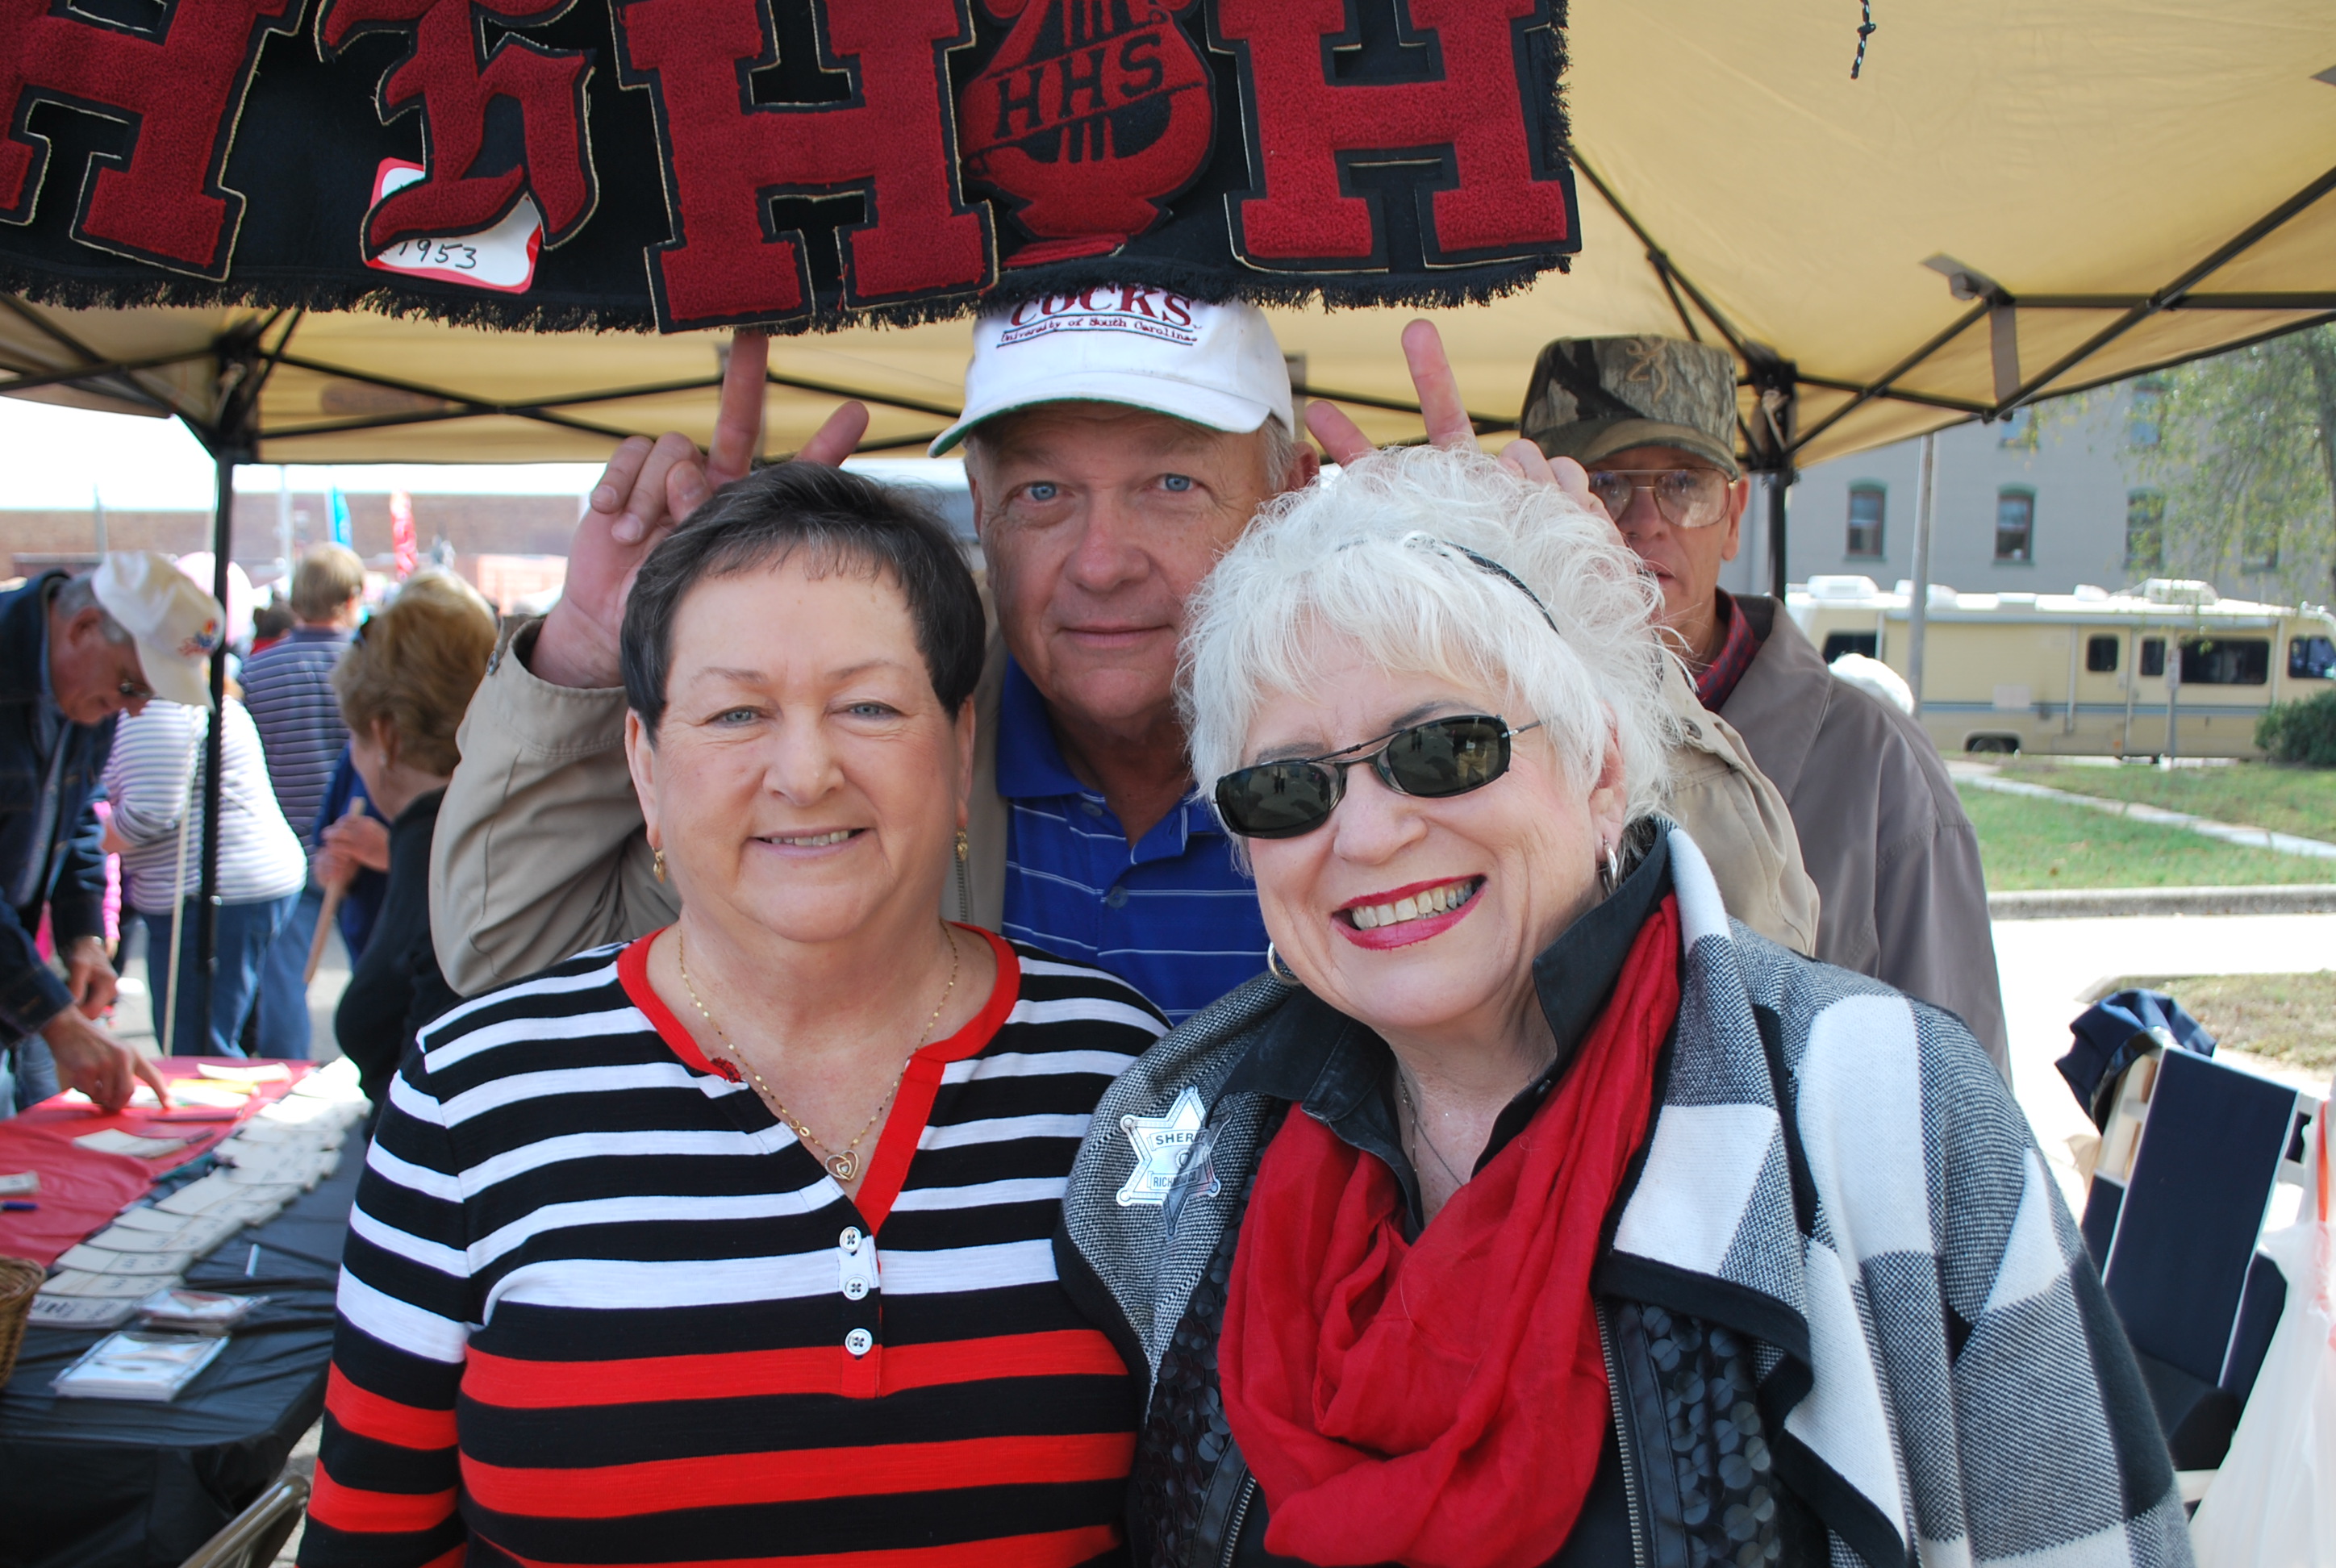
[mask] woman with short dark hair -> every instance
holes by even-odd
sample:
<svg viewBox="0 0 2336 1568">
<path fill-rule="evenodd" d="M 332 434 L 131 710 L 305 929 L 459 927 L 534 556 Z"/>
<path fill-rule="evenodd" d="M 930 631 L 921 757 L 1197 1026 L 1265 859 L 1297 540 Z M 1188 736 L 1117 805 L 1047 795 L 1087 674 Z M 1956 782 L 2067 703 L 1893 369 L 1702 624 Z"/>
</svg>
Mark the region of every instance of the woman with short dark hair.
<svg viewBox="0 0 2336 1568">
<path fill-rule="evenodd" d="M 674 924 L 471 1000 L 425 1030 L 394 1081 L 352 1222 L 326 1422 L 303 1563 L 426 1565 L 456 1559 L 584 1563 L 808 1560 L 1067 1565 L 1117 1557 L 1134 1417 L 1127 1366 L 1060 1289 L 1052 1245 L 1061 1191 L 1097 1096 L 1164 1025 L 1123 982 L 939 918 L 954 905 L 985 635 L 978 593 L 953 541 L 918 504 L 852 474 L 786 463 L 730 485 L 646 560 L 625 612 L 626 744 L 657 869 L 681 899 Z"/>
</svg>

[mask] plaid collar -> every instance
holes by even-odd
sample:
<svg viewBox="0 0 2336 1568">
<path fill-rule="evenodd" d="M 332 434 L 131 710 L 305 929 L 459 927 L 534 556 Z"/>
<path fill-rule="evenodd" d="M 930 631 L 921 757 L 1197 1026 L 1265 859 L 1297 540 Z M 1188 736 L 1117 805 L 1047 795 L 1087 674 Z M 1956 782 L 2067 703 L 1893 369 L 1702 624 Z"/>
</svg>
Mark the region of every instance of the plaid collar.
<svg viewBox="0 0 2336 1568">
<path fill-rule="evenodd" d="M 1758 651 L 1759 643 L 1747 618 L 1736 609 L 1728 593 L 1717 589 L 1717 608 L 1726 628 L 1719 648 L 1709 663 L 1695 676 L 1697 701 L 1708 711 L 1717 712 L 1724 706 Z"/>
</svg>

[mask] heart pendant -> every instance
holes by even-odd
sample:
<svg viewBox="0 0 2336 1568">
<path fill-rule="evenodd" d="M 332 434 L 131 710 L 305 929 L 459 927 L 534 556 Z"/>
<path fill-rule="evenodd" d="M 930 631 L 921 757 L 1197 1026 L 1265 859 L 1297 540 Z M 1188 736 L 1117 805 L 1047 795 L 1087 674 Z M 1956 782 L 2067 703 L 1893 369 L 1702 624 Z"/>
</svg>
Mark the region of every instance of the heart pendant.
<svg viewBox="0 0 2336 1568">
<path fill-rule="evenodd" d="M 856 1160 L 852 1154 L 847 1153 L 832 1156 L 828 1163 L 828 1167 L 836 1180 L 849 1183 L 854 1176 L 857 1170 Z"/>
</svg>

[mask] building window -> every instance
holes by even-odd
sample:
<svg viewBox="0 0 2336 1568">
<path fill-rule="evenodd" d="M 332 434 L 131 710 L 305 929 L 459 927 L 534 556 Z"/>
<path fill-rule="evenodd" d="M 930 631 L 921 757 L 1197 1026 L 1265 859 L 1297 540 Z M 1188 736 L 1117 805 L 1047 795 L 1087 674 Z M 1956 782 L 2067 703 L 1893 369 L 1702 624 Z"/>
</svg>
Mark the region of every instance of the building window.
<svg viewBox="0 0 2336 1568">
<path fill-rule="evenodd" d="M 2031 563 L 2035 499 L 2032 492 L 2007 489 L 1999 493 L 1993 558 L 1999 563 Z"/>
<path fill-rule="evenodd" d="M 2161 444 L 2163 414 L 2166 398 L 2165 383 L 2146 377 L 2134 385 L 2127 417 L 2127 440 L 2129 446 L 2139 449 L 2154 449 Z"/>
<path fill-rule="evenodd" d="M 2146 638 L 2140 644 L 2139 674 L 2145 677 L 2154 678 L 2164 676 L 2166 666 L 2166 643 L 2164 638 Z"/>
<path fill-rule="evenodd" d="M 2243 531 L 2240 553 L 2240 569 L 2243 573 L 2268 573 L 2279 570 L 2281 555 L 2279 529 L 2275 521 L 2269 527 L 2251 526 Z"/>
<path fill-rule="evenodd" d="M 2163 569 L 2165 499 L 2161 492 L 2148 490 L 2128 492 L 2126 522 L 2125 565 L 2129 570 L 2156 571 Z"/>
<path fill-rule="evenodd" d="M 2113 673 L 2117 669 L 2119 652 L 2119 638 L 2115 636 L 2095 635 L 2088 639 L 2086 653 L 2086 670 L 2090 673 Z"/>
<path fill-rule="evenodd" d="M 1851 557 L 1878 558 L 1883 555 L 1883 528 L 1885 507 L 1885 491 L 1880 486 L 1862 485 L 1851 489 L 1848 497 L 1848 513 L 1845 554 Z"/>
</svg>

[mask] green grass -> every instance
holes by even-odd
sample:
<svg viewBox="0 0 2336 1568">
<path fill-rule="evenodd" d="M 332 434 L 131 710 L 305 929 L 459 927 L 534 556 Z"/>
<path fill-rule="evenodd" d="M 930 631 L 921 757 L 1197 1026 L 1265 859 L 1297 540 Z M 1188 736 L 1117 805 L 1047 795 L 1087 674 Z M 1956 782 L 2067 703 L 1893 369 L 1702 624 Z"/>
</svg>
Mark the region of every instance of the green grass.
<svg viewBox="0 0 2336 1568">
<path fill-rule="evenodd" d="M 2149 765 L 2072 766 L 2041 758 L 2013 758 L 2001 770 L 2003 776 L 2077 794 L 2146 803 L 2228 823 L 2263 827 L 2322 840 L 2336 841 L 2336 770 L 2253 762 L 2219 766 L 2163 770 Z"/>
<path fill-rule="evenodd" d="M 2322 1069 L 2336 1066 L 2336 971 L 2136 979 L 2127 982 L 2170 993 L 2215 1037 L 2220 1047 L 2246 1052 L 2300 1068 Z"/>
<path fill-rule="evenodd" d="M 2152 825 L 2080 807 L 1958 786 L 1962 803 L 1977 830 L 1988 886 L 1994 892 L 2060 888 L 2208 886 L 2336 881 L 2336 862 L 2231 845 L 2179 829 Z"/>
</svg>

